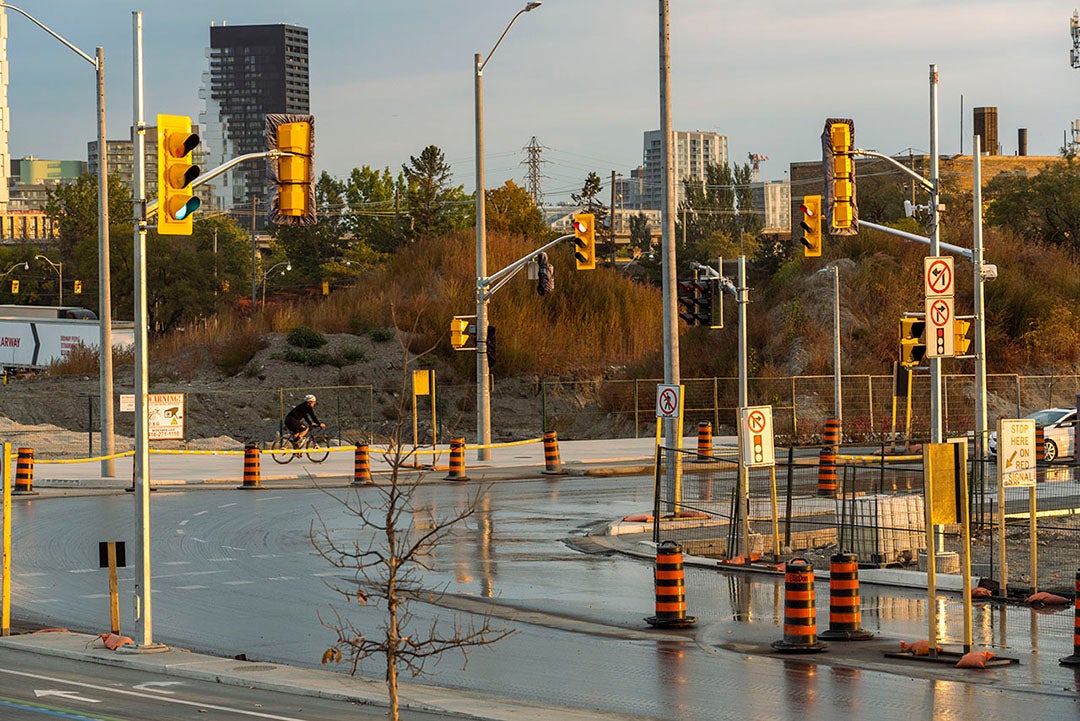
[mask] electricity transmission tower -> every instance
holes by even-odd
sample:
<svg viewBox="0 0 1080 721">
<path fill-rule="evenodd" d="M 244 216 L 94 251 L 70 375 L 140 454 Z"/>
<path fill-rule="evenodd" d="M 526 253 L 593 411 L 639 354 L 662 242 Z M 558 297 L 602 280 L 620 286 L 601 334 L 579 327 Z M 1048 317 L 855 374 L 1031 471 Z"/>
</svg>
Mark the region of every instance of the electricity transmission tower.
<svg viewBox="0 0 1080 721">
<path fill-rule="evenodd" d="M 527 147 L 523 148 L 529 156 L 521 163 L 527 166 L 526 183 L 526 188 L 538 208 L 543 208 L 543 193 L 541 185 L 543 176 L 541 172 L 542 154 L 543 147 L 538 142 L 534 135 Z"/>
</svg>

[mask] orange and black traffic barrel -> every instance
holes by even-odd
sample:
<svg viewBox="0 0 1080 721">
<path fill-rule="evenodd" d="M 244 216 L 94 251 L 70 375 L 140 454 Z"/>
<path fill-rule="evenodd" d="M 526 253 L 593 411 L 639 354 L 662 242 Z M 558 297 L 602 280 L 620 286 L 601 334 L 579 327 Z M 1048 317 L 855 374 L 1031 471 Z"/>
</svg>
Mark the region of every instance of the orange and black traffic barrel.
<svg viewBox="0 0 1080 721">
<path fill-rule="evenodd" d="M 543 441 L 545 464 L 545 469 L 542 473 L 546 475 L 565 475 L 568 473 L 562 469 L 558 445 L 557 431 L 549 431 L 544 433 L 543 437 Z"/>
<path fill-rule="evenodd" d="M 698 439 L 697 456 L 696 460 L 701 461 L 708 461 L 712 460 L 712 424 L 708 421 L 703 421 L 698 423 Z"/>
<path fill-rule="evenodd" d="M 686 615 L 686 606 L 682 546 L 671 540 L 661 542 L 657 548 L 655 572 L 655 616 L 646 618 L 646 622 L 655 627 L 686 627 L 696 622 L 696 617 Z"/>
<path fill-rule="evenodd" d="M 465 464 L 465 439 L 462 437 L 452 439 L 450 445 L 449 471 L 444 480 L 452 480 L 467 481 L 471 479 L 466 475 Z"/>
<path fill-rule="evenodd" d="M 799 653 L 822 652 L 828 646 L 818 640 L 816 633 L 816 615 L 814 577 L 814 566 L 803 558 L 794 558 L 785 564 L 785 581 L 783 639 L 770 645 L 780 652 Z"/>
<path fill-rule="evenodd" d="M 369 448 L 368 444 L 361 443 L 356 446 L 354 454 L 354 478 L 350 485 L 354 486 L 363 485 L 370 485 L 374 483 L 371 473 L 370 464 Z"/>
<path fill-rule="evenodd" d="M 1036 457 L 1036 462 L 1045 462 L 1045 432 L 1043 427 L 1037 426 L 1035 431 Z"/>
<path fill-rule="evenodd" d="M 836 457 L 839 447 L 840 423 L 838 419 L 830 418 L 826 420 L 822 438 L 823 445 L 819 459 L 817 495 L 835 497 L 837 492 Z"/>
<path fill-rule="evenodd" d="M 1075 575 L 1074 588 L 1074 627 L 1073 652 L 1070 656 L 1059 659 L 1060 665 L 1073 666 L 1080 666 L 1080 570 L 1077 570 Z"/>
<path fill-rule="evenodd" d="M 249 490 L 260 489 L 261 475 L 259 451 L 259 445 L 253 442 L 245 444 L 243 475 L 242 485 L 237 489 L 245 489 Z"/>
<path fill-rule="evenodd" d="M 34 452 L 32 448 L 19 448 L 18 451 L 14 486 L 12 491 L 13 495 L 37 495 L 37 492 L 32 490 L 33 478 Z"/>
<path fill-rule="evenodd" d="M 861 618 L 857 556 L 853 554 L 836 554 L 830 558 L 830 609 L 828 630 L 820 634 L 820 638 L 828 640 L 847 641 L 868 640 L 873 638 L 873 633 L 861 629 Z"/>
</svg>

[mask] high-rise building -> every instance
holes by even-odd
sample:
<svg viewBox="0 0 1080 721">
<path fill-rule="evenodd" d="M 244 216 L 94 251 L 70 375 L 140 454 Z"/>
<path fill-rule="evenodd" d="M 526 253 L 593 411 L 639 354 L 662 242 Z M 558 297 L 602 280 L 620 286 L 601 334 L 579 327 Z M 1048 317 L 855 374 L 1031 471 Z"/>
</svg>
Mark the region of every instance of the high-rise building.
<svg viewBox="0 0 1080 721">
<path fill-rule="evenodd" d="M 294 25 L 223 25 L 210 26 L 209 69 L 204 75 L 200 96 L 205 102 L 205 109 L 198 120 L 204 129 L 203 144 L 207 152 L 206 168 L 213 168 L 241 154 L 266 151 L 265 116 L 271 113 L 310 113 L 308 50 L 308 29 Z M 246 162 L 213 181 L 214 204 L 218 209 L 251 208 L 254 202 L 260 211 L 266 207 L 268 194 L 265 162 Z"/>
<path fill-rule="evenodd" d="M 724 164 L 728 163 L 727 137 L 714 132 L 692 131 L 674 131 L 674 176 L 676 187 L 675 196 L 676 208 L 685 197 L 684 181 L 689 180 L 705 181 L 707 165 Z M 653 130 L 644 132 L 644 167 L 643 208 L 660 209 L 663 201 L 663 161 L 660 130 Z"/>
</svg>

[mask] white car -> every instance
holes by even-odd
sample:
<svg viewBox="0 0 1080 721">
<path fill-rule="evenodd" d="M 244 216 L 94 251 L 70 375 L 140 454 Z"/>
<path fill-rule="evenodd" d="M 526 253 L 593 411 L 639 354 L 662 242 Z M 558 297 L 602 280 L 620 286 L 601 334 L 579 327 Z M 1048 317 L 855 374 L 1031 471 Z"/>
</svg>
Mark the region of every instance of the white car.
<svg viewBox="0 0 1080 721">
<path fill-rule="evenodd" d="M 1036 426 L 1043 428 L 1045 445 L 1044 457 L 1046 462 L 1050 462 L 1060 457 L 1074 456 L 1076 452 L 1076 408 L 1051 408 L 1037 411 L 1026 416 L 1026 418 L 1035 420 Z M 989 435 L 988 448 L 992 456 L 997 454 L 997 435 L 996 431 Z"/>
</svg>

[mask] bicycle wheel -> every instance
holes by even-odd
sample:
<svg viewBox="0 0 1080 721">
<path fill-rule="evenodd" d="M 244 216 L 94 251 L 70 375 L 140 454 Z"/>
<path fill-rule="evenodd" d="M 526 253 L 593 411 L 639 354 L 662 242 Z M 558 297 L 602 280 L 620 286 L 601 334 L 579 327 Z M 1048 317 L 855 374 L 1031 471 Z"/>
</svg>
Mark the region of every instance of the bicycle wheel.
<svg viewBox="0 0 1080 721">
<path fill-rule="evenodd" d="M 296 453 L 291 440 L 288 436 L 280 436 L 273 441 L 271 448 L 271 455 L 274 461 L 280 464 L 286 464 L 290 462 Z"/>
<path fill-rule="evenodd" d="M 329 439 L 324 436 L 312 436 L 307 439 L 306 449 L 305 448 L 308 459 L 315 463 L 321 463 L 329 456 Z"/>
</svg>

